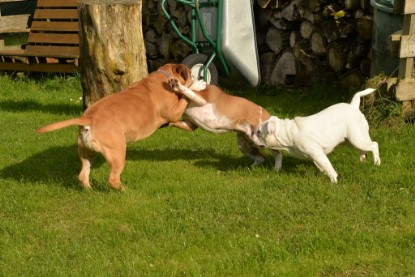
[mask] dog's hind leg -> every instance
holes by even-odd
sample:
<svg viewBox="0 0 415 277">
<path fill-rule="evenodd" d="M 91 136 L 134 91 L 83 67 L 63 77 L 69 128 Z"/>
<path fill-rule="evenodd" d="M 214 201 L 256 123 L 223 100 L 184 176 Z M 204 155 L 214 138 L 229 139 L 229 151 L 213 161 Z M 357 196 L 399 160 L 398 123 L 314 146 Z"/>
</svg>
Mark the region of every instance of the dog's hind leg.
<svg viewBox="0 0 415 277">
<path fill-rule="evenodd" d="M 110 170 L 109 183 L 112 188 L 116 190 L 121 190 L 121 191 L 125 190 L 125 188 L 121 183 L 121 179 L 120 177 L 125 165 L 126 151 L 126 145 L 123 146 L 125 146 L 122 150 L 119 146 L 117 150 L 111 150 L 107 151 L 104 155 L 106 159 L 110 166 Z"/>
<path fill-rule="evenodd" d="M 90 140 L 91 142 L 91 133 L 90 126 L 80 126 L 78 132 L 78 153 L 82 164 L 82 168 L 78 178 L 85 189 L 91 189 L 89 179 L 91 167 L 95 158 L 96 152 L 90 149 L 91 145 Z"/>
<path fill-rule="evenodd" d="M 79 179 L 81 183 L 85 189 L 91 189 L 91 187 L 89 181 L 90 170 L 94 160 L 95 156 L 96 153 L 85 148 L 79 145 L 78 150 L 79 156 L 82 164 L 82 168 L 80 173 L 79 175 Z"/>
<path fill-rule="evenodd" d="M 364 161 L 366 157 L 366 152 L 372 152 L 373 156 L 374 164 L 376 165 L 380 165 L 380 160 L 378 143 L 373 141 L 372 140 L 369 133 L 369 126 L 366 119 L 362 118 L 359 124 L 348 130 L 347 139 L 353 146 L 361 151 L 360 161 Z"/>
<path fill-rule="evenodd" d="M 265 157 L 261 154 L 259 149 L 255 147 L 252 141 L 248 139 L 248 138 L 245 133 L 239 132 L 237 132 L 237 142 L 239 150 L 246 156 L 254 160 L 253 166 L 255 166 L 263 163 L 265 159 Z"/>
<path fill-rule="evenodd" d="M 368 152 L 372 152 L 373 156 L 373 160 L 375 165 L 380 165 L 381 161 L 380 160 L 378 144 L 377 142 L 371 141 L 371 142 L 365 145 L 361 145 L 357 146 L 354 144 L 353 145 L 361 151 L 360 160 L 362 162 L 365 160 L 367 155 L 365 154 Z"/>
<path fill-rule="evenodd" d="M 366 153 L 368 152 L 372 152 L 373 156 L 373 160 L 375 165 L 380 165 L 381 161 L 380 160 L 378 143 L 371 140 L 371 139 L 368 132 L 354 132 L 348 135 L 348 141 L 355 147 L 361 151 L 360 160 L 362 163 L 366 158 Z"/>
</svg>

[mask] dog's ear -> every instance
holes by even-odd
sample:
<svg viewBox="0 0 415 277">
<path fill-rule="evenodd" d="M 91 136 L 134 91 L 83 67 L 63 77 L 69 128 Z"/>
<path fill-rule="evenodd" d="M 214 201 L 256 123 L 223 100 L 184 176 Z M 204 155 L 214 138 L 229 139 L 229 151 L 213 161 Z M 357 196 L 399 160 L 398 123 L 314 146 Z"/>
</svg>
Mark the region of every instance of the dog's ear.
<svg viewBox="0 0 415 277">
<path fill-rule="evenodd" d="M 175 72 L 182 78 L 186 85 L 187 84 L 191 81 L 191 71 L 188 67 L 183 64 L 177 64 L 175 68 Z"/>
<path fill-rule="evenodd" d="M 268 134 L 272 134 L 276 132 L 277 126 L 276 128 L 276 124 L 275 122 L 271 120 L 271 122 L 270 120 L 267 124 L 267 128 Z"/>
</svg>

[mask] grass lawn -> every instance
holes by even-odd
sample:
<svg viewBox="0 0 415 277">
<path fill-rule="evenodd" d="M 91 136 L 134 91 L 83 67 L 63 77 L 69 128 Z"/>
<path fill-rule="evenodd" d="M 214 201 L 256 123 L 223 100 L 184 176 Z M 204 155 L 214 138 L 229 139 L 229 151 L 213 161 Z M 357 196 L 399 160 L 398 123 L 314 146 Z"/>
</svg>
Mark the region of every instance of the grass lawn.
<svg viewBox="0 0 415 277">
<path fill-rule="evenodd" d="M 34 133 L 35 129 L 47 123 L 78 116 L 82 113 L 81 90 L 78 77 L 34 79 L 0 77 L 0 236 L 0 276 L 415 276 L 415 125 L 406 125 L 394 116 L 386 118 L 383 110 L 367 110 L 370 120 L 372 138 L 380 144 L 381 167 L 373 166 L 371 154 L 365 163 L 360 164 L 358 151 L 348 146 L 340 146 L 329 156 L 339 175 L 339 183 L 334 185 L 308 161 L 300 161 L 285 155 L 281 173 L 272 172 L 273 160 L 268 151 L 264 166 L 250 168 L 251 161 L 241 155 L 237 148 L 235 134 L 214 135 L 200 130 L 191 133 L 172 128 L 163 128 L 147 139 L 128 145 L 126 166 L 122 178 L 128 189 L 123 193 L 112 191 L 107 184 L 109 167 L 100 156 L 91 172 L 93 192 L 83 191 L 77 180 L 80 163 L 77 155 L 75 127 L 41 135 Z M 272 113 L 282 117 L 311 114 L 337 102 L 350 100 L 352 93 L 338 92 L 333 88 L 315 88 L 309 91 L 268 89 L 242 92 L 244 96 L 262 105 Z"/>
</svg>

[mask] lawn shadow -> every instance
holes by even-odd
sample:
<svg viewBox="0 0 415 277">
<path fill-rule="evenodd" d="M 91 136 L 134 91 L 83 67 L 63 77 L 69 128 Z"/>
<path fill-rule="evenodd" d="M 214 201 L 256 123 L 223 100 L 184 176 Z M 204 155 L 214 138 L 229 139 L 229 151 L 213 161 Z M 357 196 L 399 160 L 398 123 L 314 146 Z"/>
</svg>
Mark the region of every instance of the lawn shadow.
<svg viewBox="0 0 415 277">
<path fill-rule="evenodd" d="M 6 179 L 12 179 L 21 183 L 58 183 L 67 188 L 71 188 L 82 189 L 78 180 L 78 176 L 81 166 L 77 151 L 77 146 L 73 144 L 74 145 L 54 147 L 35 154 L 24 160 L 6 167 L 0 170 L 0 177 Z M 127 161 L 137 161 L 141 160 L 154 161 L 193 160 L 196 167 L 214 167 L 224 171 L 235 169 L 243 163 L 244 156 L 236 159 L 230 156 L 219 154 L 212 149 L 190 150 L 165 148 L 167 149 L 144 150 L 146 149 L 127 149 Z M 94 179 L 94 170 L 102 166 L 105 162 L 104 158 L 98 154 L 91 170 L 91 182 L 95 189 L 104 191 L 108 190 L 107 184 L 98 184 Z M 245 158 L 249 164 L 249 159 Z"/>
<path fill-rule="evenodd" d="M 127 150 L 127 160 L 138 161 L 138 160 L 161 161 L 188 160 L 192 160 L 195 166 L 202 168 L 214 167 L 223 171 L 231 170 L 237 168 L 243 163 L 249 164 L 250 160 L 241 155 L 238 159 L 231 156 L 219 153 L 212 148 L 195 150 L 187 149 L 176 149 L 166 148 L 164 149 L 149 150 L 141 149 L 135 149 Z"/>
<path fill-rule="evenodd" d="M 35 101 L 29 100 L 25 100 L 23 101 L 2 101 L 0 104 L 0 109 L 5 111 L 12 112 L 40 111 L 47 113 L 53 114 L 57 114 L 61 115 L 63 114 L 72 116 L 78 114 L 82 113 L 82 105 L 80 104 L 76 105 L 72 103 L 66 104 L 43 104 Z"/>
<path fill-rule="evenodd" d="M 25 182 L 38 183 L 44 183 L 57 182 L 68 188 L 79 186 L 76 172 L 79 171 L 80 165 L 79 159 L 77 153 L 77 149 L 75 145 L 69 145 L 71 146 L 54 147 L 38 153 L 22 161 L 1 169 L 0 176 L 3 178 L 13 179 L 24 184 Z"/>
</svg>

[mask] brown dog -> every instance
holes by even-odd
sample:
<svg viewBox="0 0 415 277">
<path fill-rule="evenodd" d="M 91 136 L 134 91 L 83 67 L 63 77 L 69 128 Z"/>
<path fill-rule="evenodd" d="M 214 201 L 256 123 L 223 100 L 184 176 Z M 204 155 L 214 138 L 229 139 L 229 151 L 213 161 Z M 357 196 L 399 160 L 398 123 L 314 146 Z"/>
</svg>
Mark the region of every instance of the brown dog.
<svg viewBox="0 0 415 277">
<path fill-rule="evenodd" d="M 37 130 L 38 134 L 51 131 L 73 125 L 78 125 L 78 150 L 82 165 L 82 169 L 79 175 L 79 179 L 84 188 L 90 188 L 89 178 L 91 165 L 96 152 L 100 153 L 105 157 L 111 168 L 109 180 L 110 186 L 117 190 L 122 189 L 120 176 L 125 164 L 126 152 L 126 143 L 143 139 L 151 135 L 161 126 L 169 122 L 175 122 L 179 120 L 187 105 L 187 101 L 174 93 L 167 84 L 168 77 L 176 77 L 185 87 L 191 83 L 191 72 L 186 66 L 179 64 L 166 64 L 143 79 L 133 84 L 128 88 L 118 93 L 104 97 L 89 107 L 80 118 L 71 119 L 50 124 Z"/>
<path fill-rule="evenodd" d="M 207 131 L 218 134 L 234 131 L 237 131 L 237 140 L 238 146 L 241 152 L 254 161 L 254 165 L 261 164 L 265 158 L 260 152 L 258 147 L 254 145 L 250 138 L 254 129 L 262 123 L 270 118 L 270 114 L 262 107 L 244 98 L 230 95 L 225 93 L 219 88 L 213 85 L 207 85 L 202 81 L 197 81 L 189 88 L 181 84 L 177 78 L 171 77 L 168 81 L 169 85 L 178 93 L 185 96 L 190 101 L 184 113 L 182 121 L 170 123 L 170 126 L 176 127 L 185 130 L 192 131 L 199 127 Z M 276 158 L 276 151 L 271 150 Z"/>
</svg>

